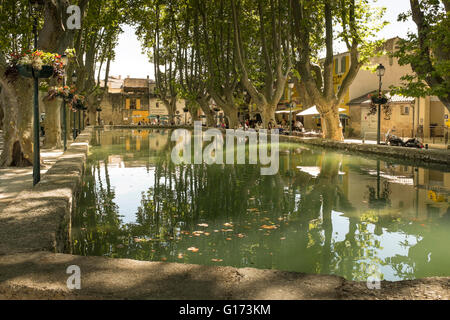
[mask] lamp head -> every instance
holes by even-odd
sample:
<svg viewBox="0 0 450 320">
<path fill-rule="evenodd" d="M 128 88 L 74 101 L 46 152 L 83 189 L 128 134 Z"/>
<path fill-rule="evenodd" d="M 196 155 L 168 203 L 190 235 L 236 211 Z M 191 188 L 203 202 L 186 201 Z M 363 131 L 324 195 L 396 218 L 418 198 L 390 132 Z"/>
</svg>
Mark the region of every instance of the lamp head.
<svg viewBox="0 0 450 320">
<path fill-rule="evenodd" d="M 290 79 L 288 83 L 289 88 L 292 89 L 293 89 L 295 85 L 293 79 Z"/>
<path fill-rule="evenodd" d="M 39 9 L 40 6 L 41 8 L 44 4 L 44 0 L 29 0 L 30 5 L 35 9 Z"/>
<path fill-rule="evenodd" d="M 29 10 L 30 16 L 36 19 L 37 19 L 37 15 L 39 10 L 43 7 L 44 3 L 44 0 L 29 0 Z"/>
<path fill-rule="evenodd" d="M 72 76 L 72 82 L 75 83 L 77 82 L 78 78 L 77 74 L 76 73 L 75 71 Z"/>
<path fill-rule="evenodd" d="M 64 55 L 61 55 L 61 61 L 63 64 L 65 68 L 68 64 L 69 60 L 69 59 L 67 55 L 66 54 L 62 54 Z"/>
<path fill-rule="evenodd" d="M 385 74 L 385 67 L 381 64 L 377 67 L 376 71 L 377 69 L 377 74 L 379 77 L 383 77 Z"/>
</svg>

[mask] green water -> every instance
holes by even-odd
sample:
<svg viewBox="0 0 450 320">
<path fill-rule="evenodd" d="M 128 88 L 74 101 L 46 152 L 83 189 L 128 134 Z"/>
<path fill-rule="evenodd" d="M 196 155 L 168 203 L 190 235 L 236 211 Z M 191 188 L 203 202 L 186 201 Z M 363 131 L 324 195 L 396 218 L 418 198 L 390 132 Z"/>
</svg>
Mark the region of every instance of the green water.
<svg viewBox="0 0 450 320">
<path fill-rule="evenodd" d="M 259 165 L 174 165 L 169 158 L 174 144 L 170 142 L 170 132 L 162 130 L 148 131 L 97 131 L 94 135 L 81 195 L 73 224 L 72 250 L 74 254 L 136 259 L 141 260 L 272 269 L 318 274 L 336 274 L 348 279 L 365 281 L 369 276 L 376 274 L 383 279 L 392 281 L 437 276 L 450 276 L 450 172 L 439 171 L 328 151 L 297 144 L 280 144 L 280 174 L 273 176 L 261 176 Z"/>
</svg>

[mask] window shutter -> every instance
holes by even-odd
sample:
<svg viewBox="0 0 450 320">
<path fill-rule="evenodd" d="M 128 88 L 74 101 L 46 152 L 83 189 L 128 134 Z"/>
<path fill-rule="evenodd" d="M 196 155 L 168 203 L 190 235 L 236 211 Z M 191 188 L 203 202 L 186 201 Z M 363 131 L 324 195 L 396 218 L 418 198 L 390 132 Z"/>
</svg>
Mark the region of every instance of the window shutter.
<svg viewBox="0 0 450 320">
<path fill-rule="evenodd" d="M 346 56 L 342 58 L 341 61 L 341 73 L 345 73 L 347 70 L 347 59 L 348 57 Z"/>
<path fill-rule="evenodd" d="M 136 101 L 136 109 L 139 110 L 141 109 L 141 101 L 142 100 L 138 99 Z"/>
<path fill-rule="evenodd" d="M 126 106 L 125 106 L 128 111 L 130 108 L 130 99 L 126 99 Z"/>
</svg>

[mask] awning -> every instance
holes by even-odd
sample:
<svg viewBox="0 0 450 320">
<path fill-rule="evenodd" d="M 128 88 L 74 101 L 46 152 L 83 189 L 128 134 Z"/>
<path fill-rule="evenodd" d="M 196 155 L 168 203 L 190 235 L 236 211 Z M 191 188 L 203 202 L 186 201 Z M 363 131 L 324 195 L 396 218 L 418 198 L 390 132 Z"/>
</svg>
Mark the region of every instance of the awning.
<svg viewBox="0 0 450 320">
<path fill-rule="evenodd" d="M 350 117 L 348 115 L 344 114 L 341 113 L 339 116 L 341 119 L 350 119 Z M 316 115 L 312 117 L 314 118 L 312 119 L 320 119 L 320 115 Z"/>
<path fill-rule="evenodd" d="M 296 115 L 299 116 L 305 116 L 314 115 L 318 115 L 320 114 L 316 106 L 314 106 Z M 340 113 L 348 111 L 346 109 L 342 108 L 340 108 L 339 111 Z"/>
<path fill-rule="evenodd" d="M 294 108 L 291 110 L 289 109 L 276 111 L 275 113 L 278 114 L 288 114 L 292 112 L 293 113 L 297 112 L 301 110 L 301 108 Z"/>
</svg>

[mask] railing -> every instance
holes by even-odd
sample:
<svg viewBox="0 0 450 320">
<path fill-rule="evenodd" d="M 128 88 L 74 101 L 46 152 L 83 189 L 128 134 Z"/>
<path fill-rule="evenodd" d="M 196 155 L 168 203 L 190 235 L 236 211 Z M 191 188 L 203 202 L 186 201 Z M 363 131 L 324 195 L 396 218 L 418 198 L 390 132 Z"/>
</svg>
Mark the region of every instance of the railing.
<svg viewBox="0 0 450 320">
<path fill-rule="evenodd" d="M 372 132 L 368 131 L 370 132 L 364 132 L 363 136 L 362 137 L 362 141 L 363 145 L 367 140 L 372 140 L 376 141 L 377 139 L 377 132 Z M 385 135 L 382 134 L 381 136 L 381 140 L 383 143 L 385 139 Z"/>
<path fill-rule="evenodd" d="M 449 146 L 450 144 L 450 131 L 448 126 L 444 125 L 430 125 L 429 128 L 429 137 L 425 137 L 424 130 L 423 126 L 419 126 L 417 129 L 416 135 L 415 136 L 421 139 L 424 143 L 433 144 L 439 144 Z"/>
</svg>

